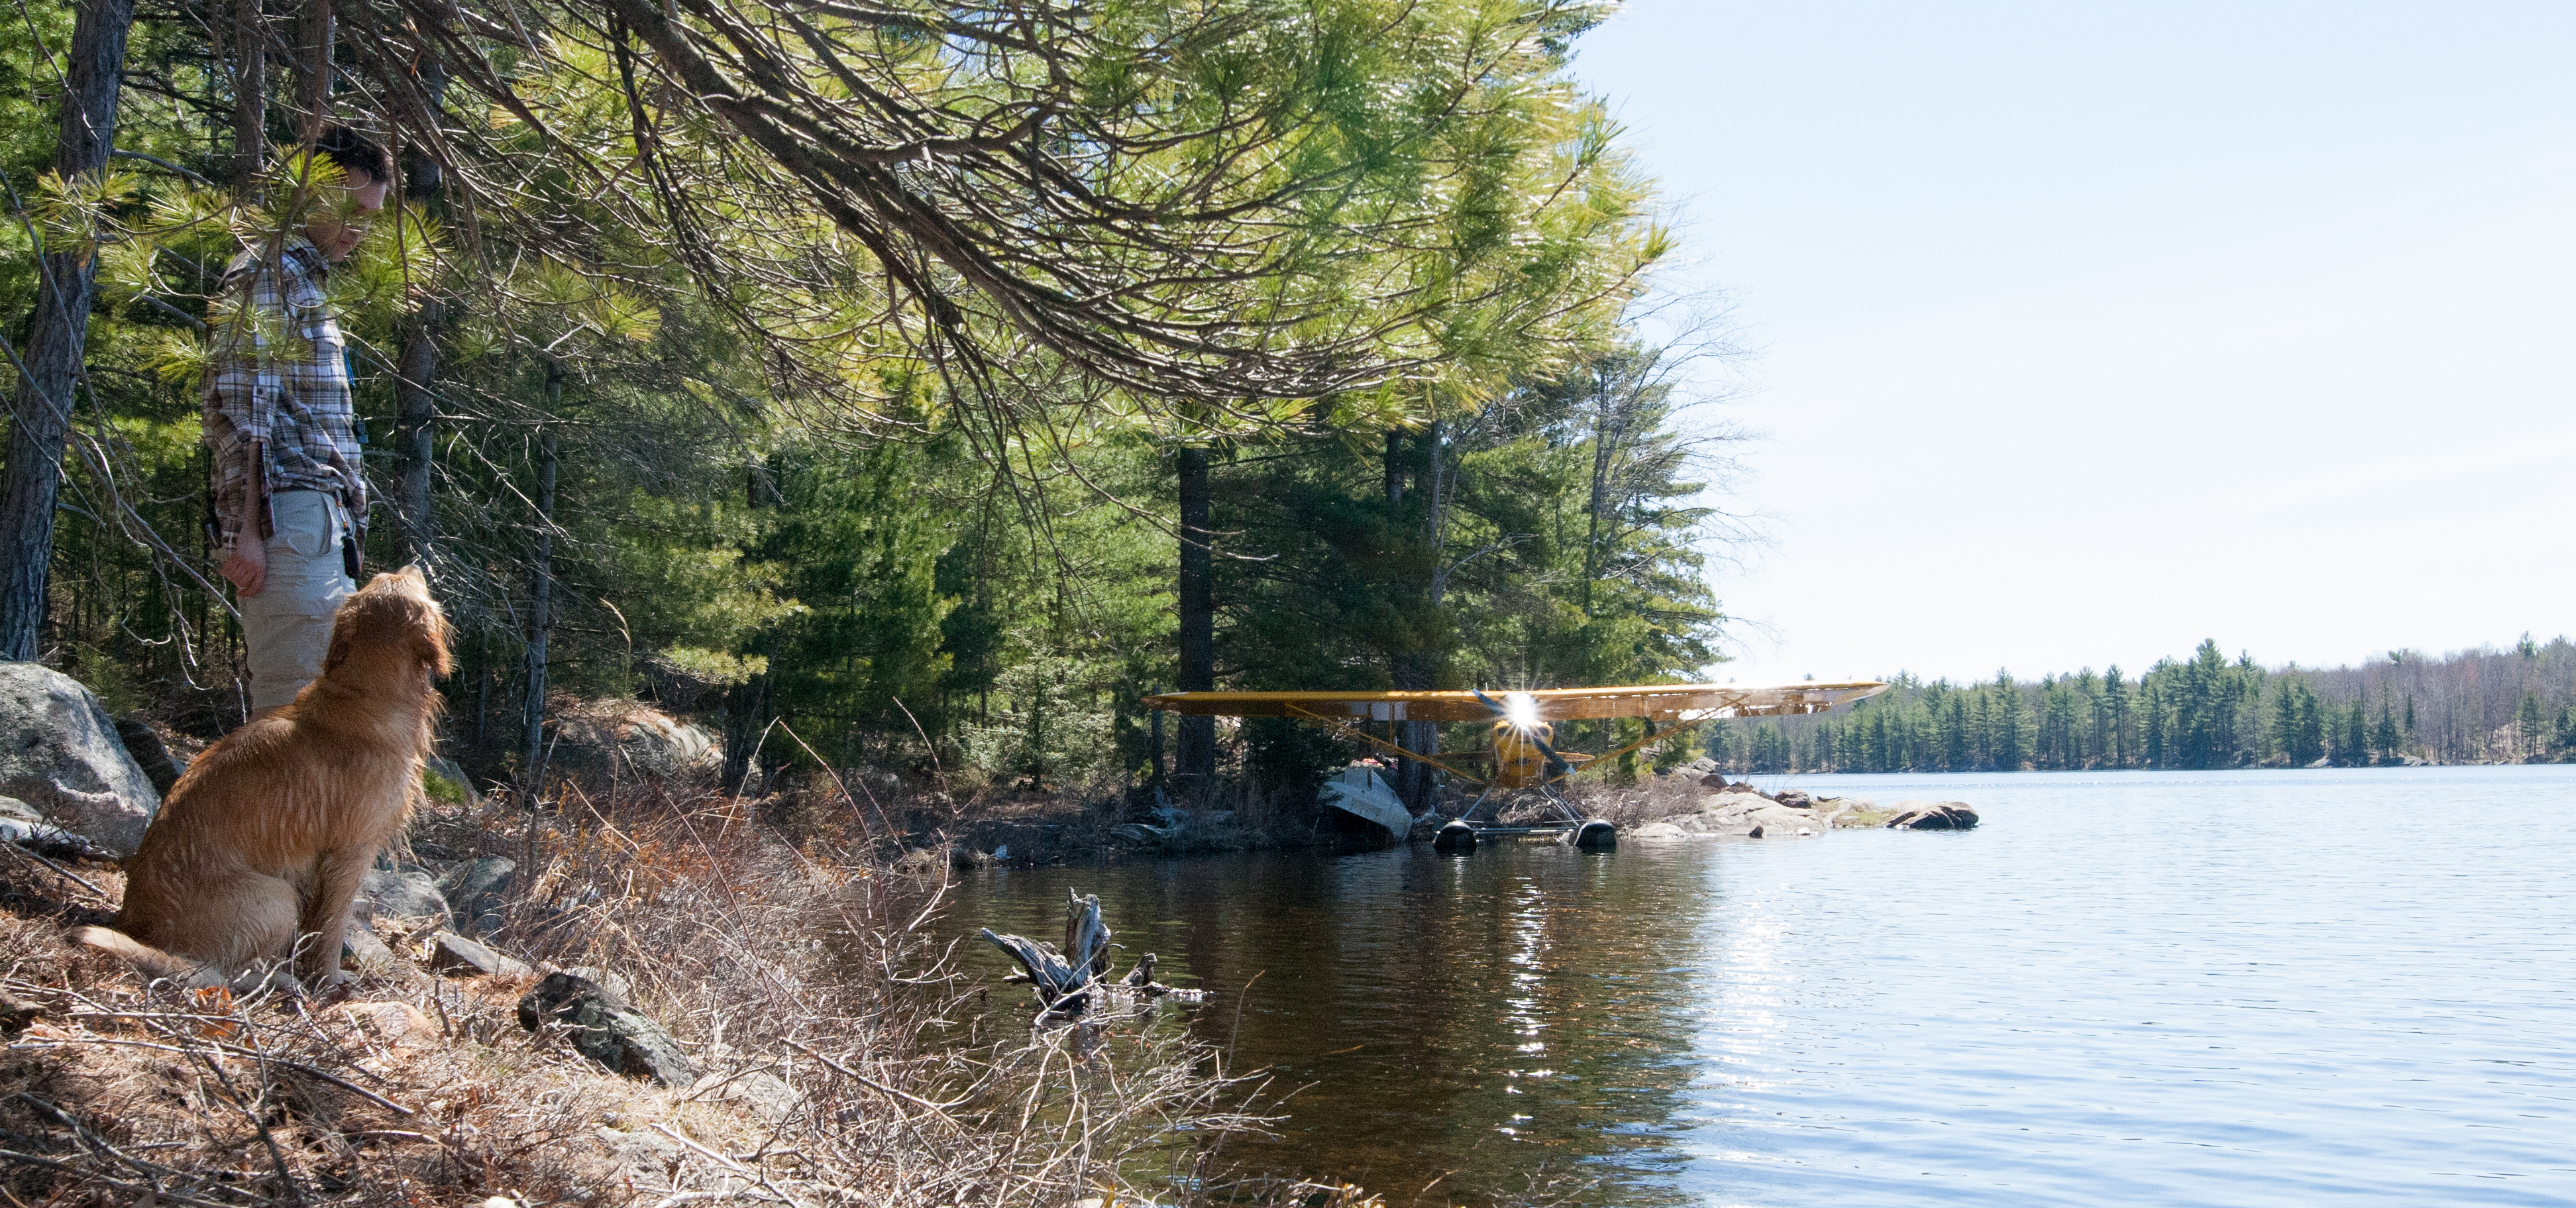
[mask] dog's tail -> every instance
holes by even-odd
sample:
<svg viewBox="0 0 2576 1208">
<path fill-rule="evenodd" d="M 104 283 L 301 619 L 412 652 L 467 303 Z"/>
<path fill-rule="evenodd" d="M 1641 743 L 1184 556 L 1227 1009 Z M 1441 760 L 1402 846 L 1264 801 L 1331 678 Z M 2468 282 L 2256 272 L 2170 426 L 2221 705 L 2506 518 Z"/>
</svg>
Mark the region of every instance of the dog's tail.
<svg viewBox="0 0 2576 1208">
<path fill-rule="evenodd" d="M 169 979 L 181 985 L 192 985 L 212 973 L 206 967 L 142 943 L 121 932 L 98 926 L 80 926 L 66 933 L 66 940 L 92 947 L 124 959 L 133 965 L 149 979 Z M 215 975 L 215 984 L 221 984 L 220 975 Z"/>
</svg>

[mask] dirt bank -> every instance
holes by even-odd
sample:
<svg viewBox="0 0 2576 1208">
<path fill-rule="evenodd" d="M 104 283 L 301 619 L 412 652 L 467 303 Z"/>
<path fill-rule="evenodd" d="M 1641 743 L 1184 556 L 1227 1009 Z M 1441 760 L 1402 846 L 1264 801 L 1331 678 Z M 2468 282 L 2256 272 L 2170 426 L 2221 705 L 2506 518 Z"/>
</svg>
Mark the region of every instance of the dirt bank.
<svg viewBox="0 0 2576 1208">
<path fill-rule="evenodd" d="M 23 1203 L 163 1202 L 224 1208 L 336 1204 L 672 1204 L 723 1201 L 802 1205 L 1063 1204 L 1110 1195 L 1360 1204 L 1356 1190 L 1227 1175 L 1224 1139 L 1253 1124 L 1211 1054 L 1112 1018 L 1077 1027 L 976 1035 L 1017 1012 L 968 1010 L 965 1000 L 1001 992 L 998 961 L 928 941 L 946 878 L 906 876 L 876 858 L 893 846 L 878 821 L 848 812 L 782 831 L 755 804 L 644 783 L 608 799 L 569 791 L 560 809 L 530 814 L 487 800 L 424 812 L 396 859 L 451 889 L 495 894 L 442 920 L 380 917 L 350 992 L 316 998 L 154 990 L 117 962 L 59 941 L 64 927 L 109 921 L 122 881 L 112 864 L 45 859 L 13 844 L 0 854 L 0 1032 L 0 1188 Z M 664 1084 L 614 1073 L 583 1052 L 588 1029 L 529 1015 L 522 1001 L 550 971 L 575 969 L 622 992 L 637 1018 L 664 1028 L 686 1066 Z M 477 944 L 527 967 L 482 974 L 454 962 L 442 928 L 474 930 Z M 497 877 L 498 859 L 529 872 Z"/>
</svg>

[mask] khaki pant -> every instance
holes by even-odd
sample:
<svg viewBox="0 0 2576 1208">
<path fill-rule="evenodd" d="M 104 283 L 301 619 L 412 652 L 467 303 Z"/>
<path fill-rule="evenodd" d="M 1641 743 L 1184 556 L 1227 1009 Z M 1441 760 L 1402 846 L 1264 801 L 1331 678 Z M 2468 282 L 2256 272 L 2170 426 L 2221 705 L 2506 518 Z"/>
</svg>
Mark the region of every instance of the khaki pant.
<svg viewBox="0 0 2576 1208">
<path fill-rule="evenodd" d="M 297 490 L 275 492 L 270 507 L 274 535 L 266 542 L 267 578 L 260 593 L 238 599 L 251 682 L 251 704 L 254 711 L 291 703 L 300 689 L 319 675 L 327 651 L 336 609 L 355 588 L 345 573 L 339 540 L 345 508 L 327 492 Z"/>
</svg>

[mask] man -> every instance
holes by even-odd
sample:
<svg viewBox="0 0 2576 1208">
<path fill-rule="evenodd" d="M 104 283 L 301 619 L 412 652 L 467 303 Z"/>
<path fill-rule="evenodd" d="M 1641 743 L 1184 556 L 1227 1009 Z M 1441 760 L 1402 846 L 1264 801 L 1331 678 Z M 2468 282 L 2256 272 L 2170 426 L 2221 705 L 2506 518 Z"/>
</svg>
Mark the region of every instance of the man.
<svg viewBox="0 0 2576 1208">
<path fill-rule="evenodd" d="M 367 508 L 343 335 L 326 306 L 329 267 L 354 253 L 386 198 L 392 168 L 385 149 L 356 131 L 335 124 L 322 131 L 315 150 L 338 171 L 339 181 L 316 186 L 302 228 L 236 257 L 226 269 L 225 294 L 210 314 L 211 348 L 203 387 L 204 439 L 213 452 L 213 491 L 223 557 L 219 573 L 236 587 L 250 676 L 253 719 L 281 710 L 319 673 L 338 604 L 353 591 Z"/>
</svg>

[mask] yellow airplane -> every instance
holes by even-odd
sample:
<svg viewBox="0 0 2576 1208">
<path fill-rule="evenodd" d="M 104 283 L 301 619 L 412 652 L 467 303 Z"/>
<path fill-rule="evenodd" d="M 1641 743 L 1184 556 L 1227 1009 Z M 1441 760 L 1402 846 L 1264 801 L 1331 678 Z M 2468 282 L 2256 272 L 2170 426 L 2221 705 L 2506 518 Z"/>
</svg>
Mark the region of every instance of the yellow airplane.
<svg viewBox="0 0 2576 1208">
<path fill-rule="evenodd" d="M 1588 766 L 1602 764 L 1706 721 L 1735 717 L 1810 714 L 1877 695 L 1890 685 L 1874 681 L 1804 682 L 1766 685 L 1710 684 L 1548 689 L 1490 694 L 1481 691 L 1275 692 L 1177 692 L 1145 697 L 1142 704 L 1186 716 L 1297 717 L 1402 758 L 1423 762 L 1491 791 L 1546 787 Z M 1393 723 L 1478 721 L 1493 719 L 1488 750 L 1447 754 L 1404 750 L 1392 740 Z M 1556 721 L 1642 717 L 1647 723 L 1645 737 L 1597 756 L 1558 751 L 1553 745 Z M 1491 760 L 1490 774 L 1467 773 L 1450 763 Z M 1389 722 L 1390 737 L 1382 739 L 1362 727 L 1371 722 Z"/>
</svg>

